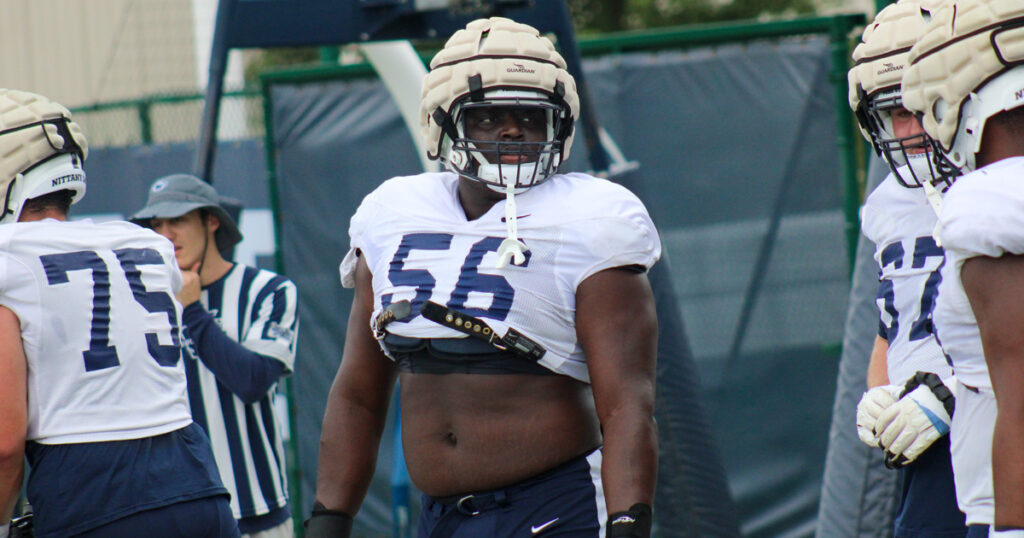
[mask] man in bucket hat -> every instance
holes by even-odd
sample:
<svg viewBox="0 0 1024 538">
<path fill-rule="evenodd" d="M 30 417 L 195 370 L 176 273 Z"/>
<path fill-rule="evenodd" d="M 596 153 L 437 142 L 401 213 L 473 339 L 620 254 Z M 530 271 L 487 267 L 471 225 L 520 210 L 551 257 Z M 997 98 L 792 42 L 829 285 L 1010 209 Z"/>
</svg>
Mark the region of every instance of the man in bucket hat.
<svg viewBox="0 0 1024 538">
<path fill-rule="evenodd" d="M 195 210 L 202 209 L 216 218 L 220 226 L 214 231 L 215 244 L 220 252 L 224 252 L 233 247 L 242 240 L 242 236 L 235 222 L 221 205 L 222 199 L 211 185 L 193 176 L 185 174 L 177 174 L 164 177 L 155 181 L 150 189 L 146 206 L 135 214 L 130 220 L 146 226 L 146 221 L 155 218 L 174 218 L 181 217 Z"/>
<path fill-rule="evenodd" d="M 131 221 L 150 228 L 171 241 L 185 283 L 177 296 L 183 307 L 183 325 L 196 353 L 186 361 L 190 403 L 195 421 L 204 427 L 211 438 L 221 478 L 232 494 L 231 505 L 243 536 L 271 538 L 292 536 L 282 438 L 273 410 L 278 380 L 293 370 L 298 327 L 297 289 L 290 280 L 274 273 L 228 261 L 223 254 L 243 239 L 235 222 L 222 206 L 223 200 L 212 186 L 191 175 L 177 174 L 157 179 L 150 188 L 146 205 L 132 216 Z"/>
</svg>

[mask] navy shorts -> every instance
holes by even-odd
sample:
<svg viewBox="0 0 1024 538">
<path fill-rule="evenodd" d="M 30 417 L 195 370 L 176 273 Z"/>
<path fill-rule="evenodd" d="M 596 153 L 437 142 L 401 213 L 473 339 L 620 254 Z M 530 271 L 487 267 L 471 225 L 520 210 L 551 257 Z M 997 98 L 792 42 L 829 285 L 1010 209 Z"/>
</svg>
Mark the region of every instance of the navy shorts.
<svg viewBox="0 0 1024 538">
<path fill-rule="evenodd" d="M 51 445 L 28 441 L 25 451 L 32 469 L 28 476 L 27 497 L 34 510 L 34 531 L 37 538 L 64 538 L 100 528 L 131 515 L 186 501 L 209 498 L 227 498 L 228 493 L 221 483 L 208 437 L 196 423 L 162 435 L 131 440 Z M 155 531 L 161 527 L 154 525 L 152 530 L 138 536 L 159 536 Z M 110 532 L 106 536 L 121 536 Z"/>
<path fill-rule="evenodd" d="M 551 470 L 509 487 L 469 495 L 438 498 L 424 495 L 418 526 L 418 538 L 478 538 L 484 536 L 495 538 L 546 536 L 585 538 L 598 538 L 603 535 L 603 529 L 607 516 L 600 474 L 602 452 L 598 449 L 590 453 L 573 459 Z"/>
<path fill-rule="evenodd" d="M 149 538 L 240 538 L 237 523 L 232 513 L 227 494 L 177 503 L 146 511 L 136 513 L 75 536 L 75 538 L 144 537 Z"/>
<path fill-rule="evenodd" d="M 902 483 L 902 497 L 895 523 L 895 537 L 900 538 L 962 538 L 966 536 L 965 516 L 958 508 L 955 492 L 953 473 L 951 462 L 949 436 L 944 436 L 939 439 L 913 462 L 900 470 Z"/>
</svg>

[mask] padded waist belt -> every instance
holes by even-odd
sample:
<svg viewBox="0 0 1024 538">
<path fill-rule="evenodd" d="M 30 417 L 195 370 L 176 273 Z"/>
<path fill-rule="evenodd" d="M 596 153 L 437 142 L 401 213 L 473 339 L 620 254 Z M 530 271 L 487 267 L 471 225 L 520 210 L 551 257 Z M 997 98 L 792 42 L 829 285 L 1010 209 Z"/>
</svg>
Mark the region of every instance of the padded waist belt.
<svg viewBox="0 0 1024 538">
<path fill-rule="evenodd" d="M 383 342 L 389 353 L 395 359 L 400 371 L 411 373 L 440 374 L 460 373 L 471 374 L 516 374 L 555 375 L 555 373 L 534 361 L 528 360 L 521 355 L 510 351 L 502 351 L 484 341 L 470 338 L 435 338 L 431 339 L 409 338 L 386 333 Z"/>
</svg>

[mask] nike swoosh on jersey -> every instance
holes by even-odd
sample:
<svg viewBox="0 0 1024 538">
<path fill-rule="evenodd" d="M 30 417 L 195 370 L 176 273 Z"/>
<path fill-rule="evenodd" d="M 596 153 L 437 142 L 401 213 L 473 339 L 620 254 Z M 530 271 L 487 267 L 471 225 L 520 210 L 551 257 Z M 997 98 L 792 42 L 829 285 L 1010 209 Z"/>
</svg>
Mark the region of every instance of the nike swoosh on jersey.
<svg viewBox="0 0 1024 538">
<path fill-rule="evenodd" d="M 531 534 L 537 534 L 549 527 L 557 522 L 560 518 L 557 517 L 547 522 L 537 526 L 531 526 Z"/>
</svg>

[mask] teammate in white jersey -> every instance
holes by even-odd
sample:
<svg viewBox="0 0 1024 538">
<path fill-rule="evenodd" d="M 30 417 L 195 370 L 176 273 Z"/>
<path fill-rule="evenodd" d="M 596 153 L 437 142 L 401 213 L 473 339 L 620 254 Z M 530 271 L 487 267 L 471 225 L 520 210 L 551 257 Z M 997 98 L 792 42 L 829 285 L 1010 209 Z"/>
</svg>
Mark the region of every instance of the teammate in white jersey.
<svg viewBox="0 0 1024 538">
<path fill-rule="evenodd" d="M 177 174 L 155 180 L 150 189 L 146 205 L 131 218 L 137 223 L 150 227 L 171 241 L 185 282 L 177 297 L 184 306 L 182 322 L 195 354 L 186 360 L 192 415 L 211 437 L 220 475 L 232 495 L 231 506 L 243 536 L 258 538 L 286 538 L 292 536 L 284 447 L 274 407 L 278 381 L 293 371 L 298 328 L 297 289 L 289 279 L 272 272 L 227 261 L 222 254 L 242 239 L 233 218 L 221 207 L 219 195 L 211 185 L 191 175 Z"/>
<path fill-rule="evenodd" d="M 66 222 L 68 208 L 85 194 L 85 174 L 81 167 L 87 152 L 86 140 L 66 109 L 42 96 L 15 90 L 0 90 L 0 299 L 0 437 L 0 536 L 7 536 L 7 521 L 20 488 L 24 456 L 31 466 L 26 494 L 34 510 L 35 537 L 87 536 L 213 537 L 239 536 L 206 436 L 190 417 L 179 327 L 180 307 L 173 298 L 182 281 L 169 243 L 158 235 L 125 222 Z"/>
<path fill-rule="evenodd" d="M 1024 339 L 1024 218 L 1024 62 L 1024 5 L 1018 0 L 955 0 L 943 5 L 912 52 L 902 86 L 906 106 L 921 115 L 926 132 L 933 138 L 935 163 L 948 181 L 956 181 L 944 196 L 939 235 L 947 254 L 934 316 L 938 338 L 952 362 L 959 383 L 956 413 L 952 421 L 951 442 L 958 500 L 970 526 L 969 537 L 991 535 L 1024 537 Z"/>
<path fill-rule="evenodd" d="M 881 326 L 868 364 L 867 389 L 858 406 L 857 426 L 860 439 L 870 446 L 883 448 L 887 465 L 900 468 L 901 496 L 895 520 L 894 537 L 962 537 L 967 533 L 963 514 L 957 507 L 947 434 L 953 409 L 952 372 L 933 334 L 931 316 L 945 254 L 932 236 L 938 218 L 932 204 L 939 206 L 941 197 L 935 186 L 928 155 L 929 146 L 918 119 L 902 106 L 900 84 L 910 48 L 923 32 L 930 15 L 929 2 L 902 0 L 883 9 L 867 27 L 853 55 L 856 65 L 849 71 L 850 101 L 864 135 L 893 170 L 867 198 L 862 213 L 862 232 L 876 245 L 875 258 L 880 268 L 877 298 Z"/>
<path fill-rule="evenodd" d="M 424 84 L 421 118 L 431 158 L 439 158 L 449 171 L 390 179 L 366 197 L 350 222 L 351 249 L 340 266 L 344 285 L 356 288 L 341 364 L 329 397 L 323 425 L 315 508 L 307 524 L 307 537 L 347 536 L 368 488 L 395 378 L 400 377 L 404 452 L 413 483 L 425 493 L 418 528 L 419 536 L 457 537 L 554 535 L 647 537 L 650 533 L 658 444 L 653 417 L 657 326 L 653 296 L 645 273 L 661 255 L 659 237 L 642 203 L 623 187 L 583 174 L 558 174 L 555 169 L 569 154 L 578 107 L 575 83 L 551 42 L 531 27 L 502 18 L 478 19 L 453 35 L 433 60 Z"/>
</svg>

